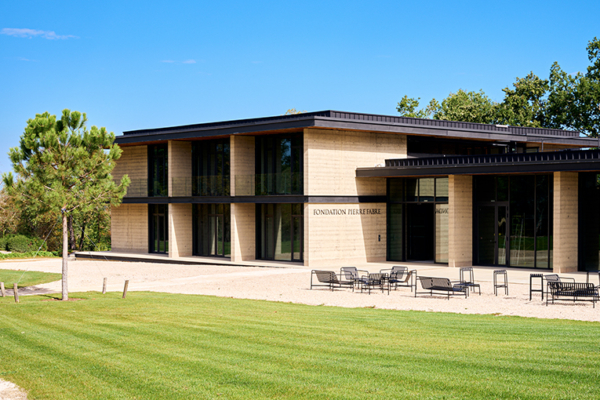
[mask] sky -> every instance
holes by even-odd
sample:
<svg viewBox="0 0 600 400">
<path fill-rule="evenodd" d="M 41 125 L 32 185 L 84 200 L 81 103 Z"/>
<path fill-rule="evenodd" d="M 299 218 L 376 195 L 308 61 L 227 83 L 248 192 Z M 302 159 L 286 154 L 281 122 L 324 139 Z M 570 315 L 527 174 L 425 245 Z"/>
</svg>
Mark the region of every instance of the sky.
<svg viewBox="0 0 600 400">
<path fill-rule="evenodd" d="M 556 61 L 570 74 L 585 70 L 589 63 L 585 49 L 587 42 L 600 35 L 600 1 L 416 1 L 306 1 L 302 2 L 248 1 L 53 1 L 0 0 L 0 172 L 11 171 L 8 149 L 18 145 L 27 120 L 44 111 L 59 115 L 66 108 L 87 113 L 88 125 L 103 126 L 117 135 L 130 130 L 279 115 L 291 108 L 304 111 L 332 110 L 397 115 L 396 104 L 403 96 L 420 97 L 423 105 L 433 98 L 440 100 L 456 90 L 483 90 L 494 102 L 503 100 L 503 89 L 530 72 L 547 79 L 551 64 Z"/>
</svg>

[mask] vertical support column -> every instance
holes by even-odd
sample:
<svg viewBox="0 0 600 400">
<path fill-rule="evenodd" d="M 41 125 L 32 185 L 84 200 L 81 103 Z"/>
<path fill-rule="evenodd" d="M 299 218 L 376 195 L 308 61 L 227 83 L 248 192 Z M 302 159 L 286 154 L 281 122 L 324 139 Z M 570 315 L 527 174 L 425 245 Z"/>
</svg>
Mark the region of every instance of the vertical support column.
<svg viewBox="0 0 600 400">
<path fill-rule="evenodd" d="M 255 168 L 255 138 L 252 136 L 244 136 L 232 135 L 230 138 L 230 192 L 231 196 L 250 196 L 255 194 L 254 180 Z"/>
<path fill-rule="evenodd" d="M 553 240 L 553 272 L 560 273 L 575 272 L 578 268 L 578 173 L 574 172 L 554 172 L 554 179 Z"/>
<path fill-rule="evenodd" d="M 193 241 L 192 236 L 192 204 L 184 204 L 170 203 L 168 209 L 169 239 L 169 250 L 168 252 L 169 258 L 187 257 L 192 256 L 193 249 L 192 248 Z"/>
<path fill-rule="evenodd" d="M 256 259 L 256 205 L 252 203 L 231 203 L 231 262 L 251 261 Z"/>
<path fill-rule="evenodd" d="M 192 173 L 192 149 L 191 142 L 187 141 L 168 141 L 168 197 L 188 197 L 192 195 L 191 191 L 192 181 L 191 183 Z"/>
<path fill-rule="evenodd" d="M 473 245 L 472 241 L 473 229 L 473 201 L 472 176 L 460 175 L 449 175 L 449 258 L 448 265 L 455 268 L 471 266 L 473 262 Z"/>
</svg>

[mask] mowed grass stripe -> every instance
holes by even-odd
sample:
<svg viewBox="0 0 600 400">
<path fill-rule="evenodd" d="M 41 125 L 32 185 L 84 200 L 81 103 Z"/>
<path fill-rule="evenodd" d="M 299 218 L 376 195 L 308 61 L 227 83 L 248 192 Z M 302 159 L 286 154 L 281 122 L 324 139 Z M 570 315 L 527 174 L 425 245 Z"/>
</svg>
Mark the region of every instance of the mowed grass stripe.
<svg viewBox="0 0 600 400">
<path fill-rule="evenodd" d="M 572 321 L 382 310 L 323 307 L 199 296 L 132 292 L 123 301 L 117 292 L 103 295 L 97 293 L 71 294 L 86 300 L 66 303 L 40 301 L 40 297 L 25 297 L 19 306 L 0 298 L 2 318 L 0 351 L 11 363 L 0 363 L 0 376 L 29 389 L 33 398 L 65 399 L 90 398 L 283 398 L 347 399 L 372 398 L 522 398 L 540 399 L 563 398 L 597 398 L 600 365 L 598 324 Z"/>
</svg>

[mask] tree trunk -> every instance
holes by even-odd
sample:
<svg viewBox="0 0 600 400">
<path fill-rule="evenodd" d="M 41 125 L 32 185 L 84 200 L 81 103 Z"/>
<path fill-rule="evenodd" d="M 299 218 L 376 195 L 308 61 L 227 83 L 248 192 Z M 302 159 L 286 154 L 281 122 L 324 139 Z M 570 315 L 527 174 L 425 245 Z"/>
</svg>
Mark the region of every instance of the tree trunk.
<svg viewBox="0 0 600 400">
<path fill-rule="evenodd" d="M 81 235 L 79 243 L 78 250 L 82 251 L 84 250 L 83 245 L 84 247 L 84 241 L 86 225 L 87 224 L 83 223 L 81 229 Z"/>
<path fill-rule="evenodd" d="M 69 249 L 74 250 L 76 249 L 76 243 L 74 231 L 73 222 L 73 217 L 71 214 L 68 218 L 68 223 L 69 235 Z"/>
<path fill-rule="evenodd" d="M 67 302 L 68 298 L 68 243 L 68 217 L 63 209 L 62 219 L 63 225 L 63 237 L 62 260 L 62 300 Z"/>
</svg>

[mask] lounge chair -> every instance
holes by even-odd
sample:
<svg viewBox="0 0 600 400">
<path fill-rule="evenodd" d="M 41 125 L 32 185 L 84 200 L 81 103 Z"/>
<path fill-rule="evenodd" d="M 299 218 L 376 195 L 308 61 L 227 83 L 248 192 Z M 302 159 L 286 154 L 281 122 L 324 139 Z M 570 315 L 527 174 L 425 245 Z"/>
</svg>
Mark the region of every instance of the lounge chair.
<svg viewBox="0 0 600 400">
<path fill-rule="evenodd" d="M 348 267 L 340 267 L 340 278 L 345 281 L 353 281 L 354 283 L 353 288 L 353 292 L 355 286 L 360 285 L 360 280 L 362 272 L 362 276 L 366 276 L 370 273 L 365 270 L 359 270 L 355 267 L 346 266 Z"/>
<path fill-rule="evenodd" d="M 311 278 L 310 289 L 312 290 L 313 287 L 329 287 L 332 291 L 337 287 L 341 288 L 344 287 L 350 287 L 354 288 L 354 281 L 350 281 L 340 280 L 335 272 L 331 271 L 321 270 L 311 270 Z M 316 276 L 318 283 L 313 283 L 313 276 Z"/>
<path fill-rule="evenodd" d="M 448 278 L 433 277 L 429 277 L 419 276 L 418 278 L 421 283 L 422 289 L 423 289 L 429 292 L 419 292 L 422 293 L 427 293 L 431 295 L 436 294 L 446 294 L 450 299 L 450 296 L 459 295 L 464 295 L 467 299 L 469 291 L 468 286 L 465 286 L 459 283 L 454 285 Z M 417 295 L 417 291 L 415 288 L 415 298 Z"/>
</svg>

